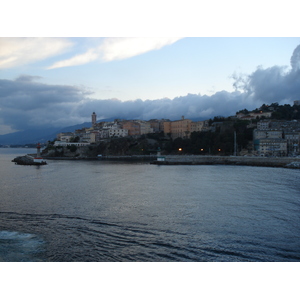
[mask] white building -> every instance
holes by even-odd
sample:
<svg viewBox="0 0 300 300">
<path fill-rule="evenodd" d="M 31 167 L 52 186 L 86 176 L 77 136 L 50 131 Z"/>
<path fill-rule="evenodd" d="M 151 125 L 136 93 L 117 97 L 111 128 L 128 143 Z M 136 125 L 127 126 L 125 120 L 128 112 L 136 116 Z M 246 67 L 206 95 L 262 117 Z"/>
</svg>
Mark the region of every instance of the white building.
<svg viewBox="0 0 300 300">
<path fill-rule="evenodd" d="M 108 130 L 109 134 L 109 137 L 123 137 L 128 136 L 128 130 L 126 129 L 124 129 L 116 127 L 113 127 Z"/>
<path fill-rule="evenodd" d="M 269 129 L 269 125 L 271 121 L 269 120 L 262 120 L 258 122 L 257 123 L 257 129 L 260 130 L 267 130 Z"/>
<path fill-rule="evenodd" d="M 281 139 L 275 139 L 267 138 L 265 139 L 261 139 L 259 140 L 259 144 L 258 151 L 261 156 L 285 156 L 287 153 L 287 140 Z"/>
<path fill-rule="evenodd" d="M 89 143 L 84 143 L 80 142 L 76 143 L 69 142 L 55 141 L 54 146 L 63 146 L 61 147 L 76 145 L 74 146 L 80 147 L 89 145 Z"/>
<path fill-rule="evenodd" d="M 57 140 L 65 142 L 68 142 L 72 139 L 70 138 L 74 138 L 74 136 L 75 136 L 73 132 L 61 132 L 63 133 L 58 133 L 57 136 Z"/>
<path fill-rule="evenodd" d="M 283 131 L 281 130 L 261 130 L 255 129 L 253 132 L 253 138 L 254 140 L 266 138 L 272 138 L 274 139 L 278 138 L 283 138 Z"/>
</svg>

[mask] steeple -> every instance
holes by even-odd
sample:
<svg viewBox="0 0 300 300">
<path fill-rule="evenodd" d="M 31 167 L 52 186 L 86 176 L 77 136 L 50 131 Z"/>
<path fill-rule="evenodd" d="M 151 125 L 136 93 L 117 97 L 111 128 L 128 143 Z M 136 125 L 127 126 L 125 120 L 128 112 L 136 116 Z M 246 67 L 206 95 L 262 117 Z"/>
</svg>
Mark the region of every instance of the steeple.
<svg viewBox="0 0 300 300">
<path fill-rule="evenodd" d="M 94 111 L 91 116 L 92 118 L 92 126 L 94 127 L 96 124 L 97 116 Z"/>
</svg>

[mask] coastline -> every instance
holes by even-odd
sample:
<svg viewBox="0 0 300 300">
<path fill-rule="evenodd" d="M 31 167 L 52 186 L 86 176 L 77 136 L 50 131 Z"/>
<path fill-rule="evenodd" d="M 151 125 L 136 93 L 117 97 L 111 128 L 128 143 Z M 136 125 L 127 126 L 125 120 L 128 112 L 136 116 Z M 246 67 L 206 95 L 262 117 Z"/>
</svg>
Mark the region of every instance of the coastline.
<svg viewBox="0 0 300 300">
<path fill-rule="evenodd" d="M 300 158 L 296 157 L 268 157 L 246 156 L 214 156 L 192 155 L 164 155 L 164 161 L 158 161 L 156 155 L 139 155 L 125 156 L 118 155 L 120 156 L 107 155 L 109 156 L 102 156 L 101 158 L 93 157 L 44 157 L 45 159 L 50 160 L 87 160 L 120 161 L 143 161 L 148 162 L 155 165 L 232 165 L 249 166 L 272 167 L 278 167 L 300 169 Z"/>
<path fill-rule="evenodd" d="M 229 156 L 205 156 L 183 155 L 170 155 L 168 156 L 164 156 L 165 160 L 163 161 L 152 161 L 151 164 L 162 165 L 237 165 L 250 166 L 273 167 L 279 167 L 300 169 L 300 158 L 290 157 L 259 157 Z"/>
</svg>

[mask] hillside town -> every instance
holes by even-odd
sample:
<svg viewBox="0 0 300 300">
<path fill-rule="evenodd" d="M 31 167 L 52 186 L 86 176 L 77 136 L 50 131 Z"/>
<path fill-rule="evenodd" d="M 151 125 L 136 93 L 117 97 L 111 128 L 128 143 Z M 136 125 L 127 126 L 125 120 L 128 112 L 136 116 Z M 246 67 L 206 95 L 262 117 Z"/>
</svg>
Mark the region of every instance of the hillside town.
<svg viewBox="0 0 300 300">
<path fill-rule="evenodd" d="M 171 121 L 167 119 L 153 119 L 148 121 L 140 120 L 126 120 L 116 119 L 111 122 L 97 122 L 97 116 L 94 111 L 91 116 L 92 127 L 79 129 L 72 132 L 62 132 L 58 134 L 56 140 L 51 144 L 51 148 L 67 148 L 73 152 L 82 147 L 98 145 L 98 154 L 105 154 L 104 148 L 99 147 L 100 144 L 125 139 L 130 139 L 136 150 L 135 154 L 150 154 L 158 147 L 167 154 L 174 153 L 179 154 L 206 154 L 256 156 L 299 156 L 300 132 L 300 100 L 295 100 L 293 106 L 286 104 L 281 106 L 276 103 L 269 105 L 263 105 L 259 108 L 252 111 L 244 110 L 237 112 L 235 116 L 231 116 L 227 118 L 222 117 L 201 121 L 193 121 L 182 116 L 180 120 Z M 130 153 L 122 149 L 122 154 Z M 144 142 L 148 137 L 148 143 Z"/>
</svg>

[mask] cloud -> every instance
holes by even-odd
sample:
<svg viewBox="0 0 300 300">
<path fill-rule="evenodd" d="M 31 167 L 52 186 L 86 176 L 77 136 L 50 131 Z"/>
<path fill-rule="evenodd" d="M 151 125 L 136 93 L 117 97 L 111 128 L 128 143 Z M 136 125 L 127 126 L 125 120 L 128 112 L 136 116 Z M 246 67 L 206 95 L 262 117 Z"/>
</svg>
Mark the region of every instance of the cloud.
<svg viewBox="0 0 300 300">
<path fill-rule="evenodd" d="M 105 61 L 121 60 L 145 53 L 154 50 L 158 50 L 165 46 L 172 44 L 179 40 L 181 38 L 109 38 L 104 40 L 103 44 L 99 47 L 101 58 Z"/>
<path fill-rule="evenodd" d="M 93 99 L 90 92 L 81 87 L 61 85 L 50 85 L 41 83 L 41 77 L 23 75 L 15 80 L 0 80 L 0 122 L 3 126 L 0 132 L 4 133 L 5 129 L 16 130 L 41 127 L 62 127 L 90 121 L 92 112 L 96 111 L 98 119 L 111 118 L 138 119 L 148 120 L 154 118 L 168 118 L 172 120 L 180 119 L 183 114 L 187 118 L 204 120 L 218 116 L 229 116 L 244 108 L 254 109 L 264 104 L 277 102 L 281 104 L 287 103 L 292 104 L 294 100 L 300 100 L 300 79 L 299 58 L 300 47 L 296 47 L 291 59 L 291 68 L 276 66 L 267 69 L 259 68 L 252 73 L 242 78 L 235 76 L 234 86 L 238 87 L 235 92 L 220 91 L 211 95 L 189 94 L 171 99 L 167 98 L 143 101 L 139 99 L 128 101 L 122 101 L 115 99 Z"/>
<path fill-rule="evenodd" d="M 291 67 L 289 70 L 287 66 L 275 66 L 265 69 L 258 67 L 256 71 L 247 76 L 237 76 L 234 86 L 242 90 L 247 101 L 250 101 L 263 104 L 269 104 L 277 102 L 280 104 L 290 103 L 300 98 L 300 44 L 294 51 L 291 58 Z"/>
<path fill-rule="evenodd" d="M 154 100 L 149 100 L 143 101 L 139 99 L 131 101 L 122 101 L 115 99 L 107 99 L 101 100 L 90 98 L 90 93 L 80 87 L 57 85 L 50 85 L 37 82 L 35 77 L 23 75 L 15 80 L 0 80 L 0 122 L 6 126 L 10 126 L 11 130 L 21 130 L 33 128 L 54 127 L 62 127 L 82 123 L 91 120 L 91 114 L 94 110 L 98 115 L 98 119 L 107 118 L 141 119 L 148 120 L 154 118 L 168 118 L 173 120 L 180 119 L 183 114 L 187 118 L 197 118 L 206 119 L 215 115 L 227 115 L 234 114 L 237 108 L 243 109 L 242 94 L 239 92 L 230 93 L 223 91 L 210 96 L 205 96 L 190 94 L 176 98 L 172 100 L 167 98 Z"/>
<path fill-rule="evenodd" d="M 48 85 L 34 81 L 35 77 L 23 75 L 15 80 L 0 80 L 0 119 L 3 125 L 10 126 L 11 130 L 20 130 L 39 127 L 56 127 L 68 125 L 73 122 L 77 122 L 81 119 L 76 117 L 76 120 L 72 120 L 72 111 L 89 93 L 84 90 L 77 87 L 57 85 Z"/>
<path fill-rule="evenodd" d="M 151 51 L 160 49 L 165 46 L 170 45 L 174 43 L 181 38 L 104 38 L 99 46 L 92 48 L 82 54 L 77 55 L 67 60 L 59 61 L 47 68 L 51 69 L 72 66 L 80 65 L 88 63 L 97 60 L 107 61 L 121 60 L 125 59 L 145 53 Z"/>
<path fill-rule="evenodd" d="M 0 38 L 0 69 L 12 68 L 32 63 L 63 53 L 71 47 L 72 43 L 66 39 L 60 38 Z"/>
<path fill-rule="evenodd" d="M 300 45 L 298 45 L 295 49 L 292 56 L 290 61 L 291 65 L 293 71 L 295 71 L 299 70 L 300 66 Z"/>
<path fill-rule="evenodd" d="M 53 65 L 47 68 L 48 69 L 52 69 L 65 67 L 74 66 L 85 64 L 93 61 L 97 59 L 98 59 L 99 55 L 100 54 L 96 53 L 94 49 L 90 49 L 92 50 L 88 50 L 86 53 L 78 55 L 75 56 L 70 59 L 65 60 L 54 63 Z"/>
</svg>

